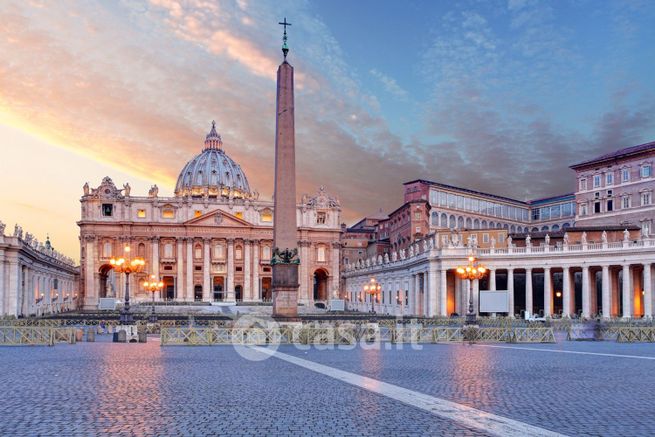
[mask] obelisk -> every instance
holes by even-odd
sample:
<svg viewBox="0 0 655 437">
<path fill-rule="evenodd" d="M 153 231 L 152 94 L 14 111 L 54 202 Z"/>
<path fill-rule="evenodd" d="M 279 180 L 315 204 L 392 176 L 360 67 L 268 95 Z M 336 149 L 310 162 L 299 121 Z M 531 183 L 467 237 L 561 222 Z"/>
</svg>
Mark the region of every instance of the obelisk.
<svg viewBox="0 0 655 437">
<path fill-rule="evenodd" d="M 295 145 L 293 68 L 286 60 L 288 52 L 286 27 L 290 25 L 286 19 L 281 23 L 284 27 L 283 48 L 284 60 L 277 70 L 276 138 L 275 145 L 274 227 L 273 255 L 271 260 L 272 270 L 273 316 L 282 319 L 294 319 L 297 315 L 298 289 L 298 268 L 299 262 L 297 244 L 297 217 L 295 174 Z"/>
</svg>

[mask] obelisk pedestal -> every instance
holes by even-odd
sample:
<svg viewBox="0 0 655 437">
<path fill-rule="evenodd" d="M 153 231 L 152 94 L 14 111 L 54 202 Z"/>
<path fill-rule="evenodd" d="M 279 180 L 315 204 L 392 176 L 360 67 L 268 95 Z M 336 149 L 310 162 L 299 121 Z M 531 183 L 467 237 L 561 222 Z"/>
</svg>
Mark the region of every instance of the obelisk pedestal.
<svg viewBox="0 0 655 437">
<path fill-rule="evenodd" d="M 298 272 L 299 262 L 297 244 L 297 218 L 295 174 L 295 145 L 293 67 L 287 63 L 285 51 L 285 61 L 279 66 L 277 74 L 277 107 L 276 130 L 275 167 L 274 211 L 274 231 L 273 252 L 271 261 L 272 271 L 273 316 L 279 319 L 292 320 L 297 317 L 298 287 L 299 289 Z"/>
</svg>

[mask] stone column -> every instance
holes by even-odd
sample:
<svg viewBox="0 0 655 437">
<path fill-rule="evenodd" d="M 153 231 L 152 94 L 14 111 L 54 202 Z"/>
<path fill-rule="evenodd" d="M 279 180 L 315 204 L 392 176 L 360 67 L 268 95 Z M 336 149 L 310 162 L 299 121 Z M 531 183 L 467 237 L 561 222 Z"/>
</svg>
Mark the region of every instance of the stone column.
<svg viewBox="0 0 655 437">
<path fill-rule="evenodd" d="M 231 302 L 235 302 L 234 281 L 234 239 L 227 239 L 227 261 L 226 265 L 227 273 L 226 289 L 227 301 Z"/>
<path fill-rule="evenodd" d="M 175 283 L 176 293 L 176 301 L 187 301 L 188 299 L 189 289 L 185 290 L 183 278 L 184 273 L 184 269 L 183 262 L 184 264 L 183 251 L 183 238 L 177 238 L 176 243 L 177 243 L 176 252 L 176 270 L 177 270 Z"/>
<path fill-rule="evenodd" d="M 493 291 L 496 290 L 496 270 L 494 269 L 490 269 L 489 274 L 489 290 Z"/>
<path fill-rule="evenodd" d="M 310 290 L 309 279 L 310 251 L 311 243 L 308 241 L 304 240 L 299 242 L 300 248 L 299 284 L 299 300 L 306 305 L 313 301 L 313 296 Z"/>
<path fill-rule="evenodd" d="M 630 285 L 630 264 L 626 264 L 622 266 L 622 292 L 623 314 L 623 318 L 630 318 L 632 315 L 632 293 Z"/>
<path fill-rule="evenodd" d="M 448 299 L 447 276 L 447 270 L 440 270 L 440 280 L 441 284 L 440 289 L 440 307 L 439 305 L 440 316 L 444 317 L 448 317 L 448 304 L 447 299 Z"/>
<path fill-rule="evenodd" d="M 514 318 L 514 270 L 510 268 L 507 271 L 507 285 L 509 297 L 509 310 L 508 317 Z"/>
<path fill-rule="evenodd" d="M 194 282 L 193 277 L 194 273 L 193 260 L 193 238 L 187 238 L 186 251 L 187 258 L 186 265 L 186 284 L 187 300 L 191 302 L 195 300 Z"/>
<path fill-rule="evenodd" d="M 526 268 L 525 291 L 526 294 L 525 299 L 526 303 L 525 306 L 525 310 L 529 312 L 530 316 L 532 315 L 533 311 L 533 293 L 532 272 L 532 268 Z"/>
<path fill-rule="evenodd" d="M 6 303 L 7 307 L 6 314 L 17 317 L 19 316 L 18 299 L 20 284 L 20 265 L 18 261 L 10 258 L 9 263 L 9 280 L 8 289 L 4 290 L 8 298 Z M 46 293 L 49 297 L 52 291 L 50 287 Z"/>
<path fill-rule="evenodd" d="M 243 294 L 242 299 L 248 301 L 252 301 L 251 276 L 251 240 L 244 240 L 244 277 Z"/>
<path fill-rule="evenodd" d="M 85 275 L 84 286 L 83 307 L 89 309 L 93 309 L 97 308 L 98 302 L 98 296 L 96 286 L 96 274 L 95 261 L 97 254 L 95 244 L 95 238 L 87 235 L 84 240 L 86 245 L 85 258 Z M 45 293 L 41 287 L 39 283 L 39 290 L 41 293 Z M 41 306 L 45 305 L 42 301 Z"/>
<path fill-rule="evenodd" d="M 4 261 L 5 254 L 4 250 L 0 249 L 0 290 L 6 290 L 5 277 L 5 259 Z M 6 309 L 4 301 L 4 293 L 0 293 L 0 317 L 6 313 Z M 2 235 L 0 235 L 0 239 L 2 239 Z"/>
<path fill-rule="evenodd" d="M 253 289 L 252 296 L 253 301 L 261 301 L 259 278 L 260 260 L 259 261 L 260 251 L 259 240 L 253 240 L 253 263 L 252 286 Z"/>
<path fill-rule="evenodd" d="M 431 265 L 429 269 L 428 278 L 428 309 L 427 313 L 429 317 L 435 317 L 437 314 L 438 301 L 437 298 L 437 270 L 436 266 Z"/>
<path fill-rule="evenodd" d="M 589 318 L 591 315 L 591 294 L 590 285 L 589 266 L 583 266 L 582 269 L 582 318 Z"/>
<path fill-rule="evenodd" d="M 339 298 L 340 274 L 340 243 L 337 241 L 332 243 L 332 248 L 330 260 L 331 262 L 331 273 L 330 277 L 332 282 L 332 287 L 331 293 L 329 297 L 335 299 Z"/>
<path fill-rule="evenodd" d="M 544 317 L 552 317 L 553 313 L 553 284 L 552 277 L 550 271 L 550 267 L 544 267 Z"/>
<path fill-rule="evenodd" d="M 602 301 L 602 319 L 611 319 L 611 307 L 610 288 L 610 284 L 609 265 L 602 265 L 601 281 Z"/>
<path fill-rule="evenodd" d="M 421 294 L 421 275 L 417 273 L 415 277 L 416 301 L 417 308 L 416 309 L 417 315 L 422 316 L 424 315 L 423 308 L 423 297 Z"/>
<path fill-rule="evenodd" d="M 569 267 L 563 267 L 563 304 L 562 317 L 571 317 L 571 306 L 572 301 L 571 294 L 571 275 Z"/>
<path fill-rule="evenodd" d="M 160 241 L 159 237 L 153 237 L 151 244 L 152 249 L 151 266 L 150 265 L 151 274 L 158 280 L 160 279 L 159 272 L 159 241 Z M 130 297 L 136 297 L 137 290 L 130 287 L 131 293 L 129 293 L 134 295 Z M 162 299 L 163 289 L 159 294 L 158 298 L 161 300 Z"/>
<path fill-rule="evenodd" d="M 212 285 L 211 278 L 211 262 L 210 255 L 211 257 L 210 249 L 211 239 L 205 238 L 203 241 L 203 301 L 208 302 L 212 301 L 213 297 Z"/>
<path fill-rule="evenodd" d="M 653 301 L 652 286 L 651 263 L 643 263 L 643 279 L 644 301 L 644 318 L 652 318 L 653 314 Z"/>
</svg>

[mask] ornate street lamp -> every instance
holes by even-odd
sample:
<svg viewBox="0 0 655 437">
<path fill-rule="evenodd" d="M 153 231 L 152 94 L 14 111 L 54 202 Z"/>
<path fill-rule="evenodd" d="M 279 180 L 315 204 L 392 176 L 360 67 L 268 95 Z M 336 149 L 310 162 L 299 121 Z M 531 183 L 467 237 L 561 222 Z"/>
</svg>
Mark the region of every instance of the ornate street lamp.
<svg viewBox="0 0 655 437">
<path fill-rule="evenodd" d="M 125 255 L 122 257 L 117 258 L 113 257 L 110 260 L 110 264 L 116 273 L 125 273 L 126 277 L 125 300 L 124 306 L 121 311 L 119 321 L 121 325 L 134 325 L 134 320 L 130 311 L 129 280 L 129 275 L 132 273 L 137 273 L 142 271 L 146 263 L 142 257 L 130 258 L 130 248 L 127 244 L 124 249 Z"/>
<path fill-rule="evenodd" d="M 152 311 L 149 320 L 150 323 L 157 323 L 157 318 L 155 312 L 155 293 L 162 290 L 164 285 L 163 281 L 157 281 L 155 275 L 151 273 L 150 277 L 150 281 L 144 281 L 143 284 L 144 289 L 152 293 Z"/>
<path fill-rule="evenodd" d="M 371 313 L 375 313 L 374 306 L 377 294 L 379 294 L 381 290 L 381 285 L 377 282 L 375 278 L 371 278 L 369 283 L 364 286 L 364 293 L 371 295 Z"/>
<path fill-rule="evenodd" d="M 474 312 L 473 301 L 473 281 L 481 279 L 485 274 L 487 270 L 484 266 L 478 264 L 476 258 L 473 256 L 469 256 L 468 261 L 469 262 L 467 266 L 461 266 L 457 267 L 456 272 L 461 279 L 469 279 L 469 301 L 465 324 L 468 325 L 472 325 L 476 324 L 476 313 Z"/>
</svg>

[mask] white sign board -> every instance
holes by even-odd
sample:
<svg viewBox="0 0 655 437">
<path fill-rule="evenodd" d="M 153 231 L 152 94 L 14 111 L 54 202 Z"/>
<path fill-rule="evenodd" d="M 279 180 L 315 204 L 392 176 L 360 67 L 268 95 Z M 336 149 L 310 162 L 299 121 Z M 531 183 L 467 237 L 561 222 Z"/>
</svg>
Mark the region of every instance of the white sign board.
<svg viewBox="0 0 655 437">
<path fill-rule="evenodd" d="M 479 311 L 489 313 L 505 313 L 509 312 L 509 292 L 505 290 L 484 291 L 480 290 L 480 300 L 479 298 L 480 307 Z"/>
<path fill-rule="evenodd" d="M 329 310 L 332 311 L 345 311 L 345 301 L 342 299 L 331 299 L 329 302 Z"/>
<path fill-rule="evenodd" d="M 98 309 L 101 310 L 115 310 L 118 302 L 116 298 L 99 298 Z"/>
</svg>

